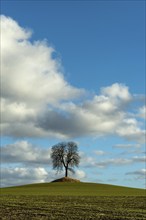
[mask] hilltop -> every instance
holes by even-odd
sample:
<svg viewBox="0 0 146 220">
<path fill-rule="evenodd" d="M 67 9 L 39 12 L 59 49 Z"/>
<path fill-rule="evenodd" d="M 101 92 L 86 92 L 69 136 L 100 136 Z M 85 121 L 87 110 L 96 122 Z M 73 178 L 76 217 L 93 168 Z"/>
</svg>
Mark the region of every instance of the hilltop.
<svg viewBox="0 0 146 220">
<path fill-rule="evenodd" d="M 53 181 L 52 180 L 52 184 L 54 182 L 69 182 L 76 183 L 81 181 L 79 180 L 67 177 L 62 177 L 64 178 L 57 179 Z"/>
<path fill-rule="evenodd" d="M 67 182 L 67 181 L 62 183 L 57 180 L 55 182 L 47 183 L 39 183 L 20 186 L 10 187 L 1 189 L 1 194 L 8 195 L 36 195 L 57 196 L 144 196 L 146 191 L 146 190 L 142 189 L 133 188 L 118 186 L 105 184 L 95 183 L 77 182 L 71 183 L 73 182 Z M 70 179 L 65 179 L 68 180 Z"/>
</svg>

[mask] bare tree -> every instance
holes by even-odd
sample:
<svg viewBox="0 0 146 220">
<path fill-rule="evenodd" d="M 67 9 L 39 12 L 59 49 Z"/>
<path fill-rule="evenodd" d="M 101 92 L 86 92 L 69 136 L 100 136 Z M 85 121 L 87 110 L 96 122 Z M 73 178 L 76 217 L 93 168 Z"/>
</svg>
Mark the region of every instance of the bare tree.
<svg viewBox="0 0 146 220">
<path fill-rule="evenodd" d="M 76 143 L 74 142 L 61 142 L 63 143 L 59 143 L 53 146 L 52 145 L 52 150 L 51 157 L 53 165 L 53 169 L 57 169 L 55 170 L 59 171 L 63 170 L 63 167 L 65 170 L 65 177 L 69 176 L 68 175 L 68 170 L 74 173 L 73 167 L 78 166 L 78 165 L 80 161 L 80 157 L 78 153 L 78 147 Z"/>
</svg>

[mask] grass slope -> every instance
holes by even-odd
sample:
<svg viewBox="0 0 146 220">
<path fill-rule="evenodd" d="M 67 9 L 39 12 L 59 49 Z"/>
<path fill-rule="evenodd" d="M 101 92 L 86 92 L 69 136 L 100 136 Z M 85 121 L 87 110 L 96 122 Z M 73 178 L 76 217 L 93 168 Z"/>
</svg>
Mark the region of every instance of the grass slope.
<svg viewBox="0 0 146 220">
<path fill-rule="evenodd" d="M 145 193 L 145 190 L 103 184 L 74 182 L 55 182 L 51 183 L 31 184 L 29 185 L 5 188 L 1 189 L 0 205 L 0 219 L 5 220 L 10 220 L 8 219 L 17 220 L 49 220 L 58 220 L 62 219 L 67 220 L 84 220 L 82 219 L 90 220 L 88 219 L 97 220 L 142 220 L 146 219 L 145 202 L 146 197 L 144 197 Z"/>
<path fill-rule="evenodd" d="M 142 189 L 131 188 L 104 184 L 89 183 L 85 183 L 77 182 L 79 183 L 63 182 L 55 182 L 51 183 L 43 183 L 33 184 L 21 186 L 4 188 L 1 189 L 1 194 L 4 195 L 34 195 L 59 196 L 146 196 L 146 190 Z"/>
</svg>

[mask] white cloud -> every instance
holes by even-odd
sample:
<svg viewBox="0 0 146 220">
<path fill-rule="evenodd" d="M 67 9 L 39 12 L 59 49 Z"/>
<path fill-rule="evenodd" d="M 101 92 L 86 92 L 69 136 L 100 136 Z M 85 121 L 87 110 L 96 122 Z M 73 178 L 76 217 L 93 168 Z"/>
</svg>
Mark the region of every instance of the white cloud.
<svg viewBox="0 0 146 220">
<path fill-rule="evenodd" d="M 64 172 L 63 171 L 57 174 L 54 170 L 46 170 L 45 168 L 41 167 L 32 168 L 24 167 L 13 167 L 15 168 L 9 167 L 2 167 L 1 170 L 1 187 L 15 186 L 20 185 L 30 184 L 35 183 L 39 183 L 50 182 L 56 179 L 60 178 L 64 176 Z M 81 180 L 83 180 L 86 176 L 85 172 L 82 170 L 76 170 L 74 174 L 69 173 L 69 177 L 75 178 Z"/>
<path fill-rule="evenodd" d="M 75 174 L 71 174 L 71 177 L 81 180 L 85 178 L 86 177 L 86 173 L 82 170 L 79 170 L 79 169 L 75 171 Z"/>
<path fill-rule="evenodd" d="M 59 173 L 55 173 L 57 172 L 52 168 L 52 162 L 50 157 L 51 151 L 51 149 L 43 149 L 40 147 L 34 146 L 26 141 L 18 141 L 14 143 L 6 145 L 1 147 L 1 164 L 2 166 L 1 171 L 2 169 L 1 176 L 1 183 L 2 187 L 4 186 L 15 185 L 19 185 L 38 182 L 44 182 L 49 181 L 49 182 L 55 179 L 60 178 L 64 175 L 65 171 L 64 170 Z M 79 169 L 75 169 L 75 173 L 73 175 L 70 171 L 68 176 L 78 179 L 83 180 L 86 176 L 86 175 L 84 171 Z M 11 165 L 13 167 L 8 168 L 8 164 L 9 166 Z M 45 170 L 48 168 L 50 170 Z M 19 168 L 18 166 L 19 163 Z"/>
<path fill-rule="evenodd" d="M 124 102 L 129 102 L 132 98 L 132 97 L 128 90 L 128 87 L 122 84 L 114 83 L 116 84 L 114 84 L 111 86 L 104 88 L 101 89 L 101 93 L 104 95 L 109 97 L 117 101 L 118 101 L 118 99 L 122 100 Z"/>
<path fill-rule="evenodd" d="M 145 130 L 143 130 L 141 129 L 139 124 L 141 124 L 134 118 L 129 118 L 125 117 L 121 122 L 120 126 L 118 126 L 116 131 L 117 135 L 118 135 L 130 141 L 135 141 L 141 143 L 145 143 L 145 132 L 146 134 Z"/>
<path fill-rule="evenodd" d="M 1 160 L 2 170 L 1 174 L 2 180 L 2 186 L 26 184 L 36 182 L 42 182 L 51 181 L 55 179 L 60 178 L 64 175 L 64 170 L 56 175 L 56 171 L 52 170 L 52 163 L 50 157 L 50 149 L 43 149 L 39 147 L 34 146 L 26 141 L 18 141 L 14 143 L 6 145 L 1 148 Z M 145 157 L 141 156 L 137 156 L 129 158 L 112 158 L 101 160 L 97 159 L 94 153 L 94 157 L 87 155 L 83 152 L 78 152 L 81 158 L 80 165 L 80 169 L 75 169 L 75 175 L 69 172 L 69 176 L 78 179 L 83 180 L 87 178 L 86 173 L 82 169 L 92 169 L 103 168 L 107 168 L 111 166 L 126 166 L 131 164 L 140 163 L 145 163 Z M 106 152 L 102 151 L 97 151 L 97 155 L 102 155 Z M 7 165 L 12 166 L 10 169 Z M 31 172 L 33 174 L 30 178 Z M 21 167 L 18 167 L 18 163 L 19 165 Z M 49 169 L 48 171 L 45 169 Z M 47 176 L 46 171 L 48 174 Z"/>
<path fill-rule="evenodd" d="M 31 32 L 19 26 L 18 23 L 9 17 L 1 16 L 1 40 L 2 44 L 1 51 L 1 83 L 2 87 L 1 91 L 2 115 L 2 134 L 14 136 L 28 136 L 27 130 L 29 130 L 30 136 L 41 136 L 45 135 L 45 132 L 35 127 L 35 120 L 39 114 L 41 114 L 43 109 L 47 108 L 48 105 L 56 105 L 65 100 L 70 100 L 80 96 L 83 92 L 83 90 L 73 87 L 67 83 L 61 71 L 61 65 L 59 59 L 53 59 L 52 57 L 54 49 L 44 41 L 31 42 L 29 38 L 31 37 Z"/>
<path fill-rule="evenodd" d="M 71 86 L 66 82 L 60 69 L 60 61 L 52 58 L 52 55 L 54 51 L 53 47 L 48 46 L 46 42 L 42 41 L 31 43 L 29 39 L 32 34 L 26 30 L 22 28 L 13 20 L 4 16 L 1 16 L 2 49 L 1 47 L 2 55 L 2 96 L 8 100 L 9 99 L 16 101 L 21 103 L 22 101 L 28 105 L 34 104 L 38 106 L 38 105 L 46 103 L 46 104 L 55 103 L 61 100 L 67 100 L 80 95 L 81 91 Z"/>
<path fill-rule="evenodd" d="M 59 60 L 52 57 L 54 50 L 51 46 L 47 45 L 46 41 L 39 41 L 31 42 L 30 38 L 32 33 L 28 29 L 20 27 L 17 22 L 10 18 L 1 15 L 2 53 L 2 59 L 1 63 L 2 67 L 2 74 L 1 78 L 2 88 L 1 92 L 2 114 L 1 134 L 6 136 L 19 137 L 46 137 L 69 138 L 87 136 L 98 137 L 106 135 L 116 135 L 131 141 L 131 140 L 143 143 L 145 140 L 145 132 L 141 129 L 141 125 L 134 117 L 128 116 L 130 115 L 126 108 L 133 99 L 133 95 L 131 95 L 127 86 L 119 83 L 114 83 L 113 85 L 106 87 L 102 87 L 100 94 L 96 95 L 92 98 L 83 102 L 73 102 L 73 98 L 80 97 L 85 91 L 71 86 L 65 79 L 61 70 L 61 64 Z"/>
<path fill-rule="evenodd" d="M 16 167 L 14 168 L 1 168 L 1 186 L 3 187 L 8 186 L 19 185 L 33 183 L 39 182 L 37 183 L 46 182 L 49 175 L 47 171 L 42 167 L 32 168 Z"/>
<path fill-rule="evenodd" d="M 30 166 L 30 165 L 34 165 L 41 164 L 46 165 L 44 164 L 50 165 L 51 163 L 50 152 L 51 154 L 51 149 L 44 149 L 34 146 L 26 141 L 16 141 L 18 142 L 1 147 L 1 162 L 4 163 L 24 163 Z"/>
</svg>

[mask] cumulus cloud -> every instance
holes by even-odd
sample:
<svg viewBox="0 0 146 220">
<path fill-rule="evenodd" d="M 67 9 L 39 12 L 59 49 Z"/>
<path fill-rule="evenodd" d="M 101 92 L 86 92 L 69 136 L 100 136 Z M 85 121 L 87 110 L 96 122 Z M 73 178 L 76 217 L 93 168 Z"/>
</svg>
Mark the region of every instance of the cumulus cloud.
<svg viewBox="0 0 146 220">
<path fill-rule="evenodd" d="M 71 174 L 72 177 L 78 179 L 82 180 L 86 177 L 86 173 L 82 170 L 78 170 L 80 169 L 76 170 L 74 174 Z"/>
<path fill-rule="evenodd" d="M 1 168 L 1 187 L 11 186 L 15 185 L 19 185 L 33 183 L 37 183 L 35 182 L 41 183 L 46 182 L 49 177 L 49 175 L 47 171 L 42 167 L 33 168 L 17 167 L 13 168 L 9 168 L 5 167 L 7 168 Z"/>
<path fill-rule="evenodd" d="M 69 138 L 87 136 L 98 137 L 106 135 L 116 135 L 131 141 L 131 140 L 143 143 L 145 140 L 145 131 L 141 129 L 141 125 L 134 117 L 130 116 L 126 106 L 133 101 L 133 96 L 129 91 L 128 87 L 124 84 L 116 83 L 107 87 L 102 87 L 100 92 L 98 95 L 94 95 L 91 99 L 80 102 L 74 102 L 73 100 L 83 95 L 85 91 L 72 86 L 66 81 L 62 71 L 60 59 L 53 59 L 54 48 L 48 45 L 46 41 L 38 41 L 32 42 L 31 39 L 32 32 L 25 28 L 20 27 L 18 23 L 11 18 L 3 16 L 1 16 L 1 31 L 2 35 L 1 39 L 2 43 L 1 53 L 2 57 L 1 62 L 1 68 L 2 72 L 1 79 L 2 87 L 1 96 L 2 110 L 1 108 L 2 117 L 1 134 L 6 136 L 19 137 L 46 137 Z"/>
<path fill-rule="evenodd" d="M 2 53 L 2 95 L 6 100 L 10 99 L 18 102 L 27 104 L 32 105 L 38 105 L 46 103 L 55 103 L 61 100 L 66 100 L 70 99 L 79 95 L 81 91 L 69 85 L 65 80 L 63 75 L 61 71 L 60 64 L 59 60 L 53 59 L 52 56 L 54 50 L 50 45 L 49 47 L 45 41 L 39 41 L 31 43 L 29 39 L 31 36 L 31 32 L 19 26 L 18 23 L 10 18 L 1 15 L 1 19 L 2 47 L 1 49 Z"/>
<path fill-rule="evenodd" d="M 49 182 L 57 178 L 61 178 L 64 174 L 64 170 L 58 173 L 54 170 L 52 168 L 52 162 L 50 157 L 51 151 L 50 147 L 49 149 L 39 147 L 32 144 L 26 141 L 18 141 L 14 143 L 5 145 L 1 147 L 1 185 L 3 187 L 9 186 L 26 184 L 40 182 Z M 76 169 L 74 174 L 73 175 L 70 171 L 68 176 L 82 180 L 86 177 L 86 175 L 84 171 L 79 169 Z M 7 166 L 11 166 L 10 168 Z"/>
<path fill-rule="evenodd" d="M 56 173 L 56 171 L 52 170 L 48 170 L 43 167 L 20 167 L 1 167 L 1 187 L 5 187 L 12 186 L 28 184 L 37 183 L 51 182 L 52 181 L 55 179 L 60 178 L 65 175 L 63 171 L 59 172 L 61 173 Z M 83 180 L 86 176 L 85 172 L 82 170 L 76 170 L 74 174 L 70 173 L 70 177 L 78 179 Z"/>
<path fill-rule="evenodd" d="M 1 15 L 1 86 L 1 135 L 16 138 L 27 137 L 45 137 L 70 138 L 87 136 L 98 137 L 111 135 L 118 136 L 127 140 L 141 143 L 145 143 L 145 133 L 143 123 L 141 119 L 145 117 L 145 106 L 140 107 L 137 114 L 133 115 L 134 109 L 130 111 L 131 103 L 138 100 L 144 101 L 144 95 L 139 95 L 131 94 L 127 86 L 117 82 L 106 87 L 102 87 L 99 94 L 90 95 L 89 99 L 85 99 L 84 94 L 90 92 L 83 89 L 72 86 L 65 78 L 62 68 L 60 59 L 53 56 L 56 51 L 46 40 L 39 41 L 31 41 L 32 30 L 22 27 L 15 21 L 12 18 Z M 23 167 L 7 168 L 9 167 L 2 168 L 3 181 L 2 184 L 7 185 L 10 183 L 16 185 L 16 179 L 18 185 L 27 183 L 48 181 L 54 179 L 55 175 L 54 171 L 46 171 L 46 164 L 50 165 L 50 150 L 41 148 L 33 145 L 25 141 L 19 141 L 1 147 L 2 163 L 10 163 L 14 166 L 19 163 Z M 92 167 L 99 168 L 136 163 L 144 162 L 145 158 L 141 157 L 135 157 L 127 159 L 119 158 L 114 158 L 97 162 L 95 158 L 86 155 L 80 151 L 81 157 L 81 166 L 88 168 Z M 81 170 L 76 170 L 75 178 L 85 178 L 86 174 Z M 117 145 L 116 148 L 128 148 L 132 147 L 137 148 L 141 145 L 137 144 L 132 146 L 130 145 Z M 101 149 L 94 153 L 101 156 L 105 154 Z M 77 99 L 83 97 L 84 101 Z"/>
<path fill-rule="evenodd" d="M 60 104 L 60 111 L 56 112 L 52 111 L 48 111 L 39 118 L 37 126 L 41 127 L 49 132 L 51 130 L 58 132 L 63 136 L 69 137 L 92 136 L 97 137 L 105 135 L 117 135 L 126 139 L 131 140 L 135 140 L 139 142 L 144 142 L 144 136 L 145 132 L 139 126 L 138 121 L 134 118 L 129 118 L 129 114 L 124 111 L 121 107 L 125 108 L 125 100 L 130 102 L 131 99 L 121 97 L 119 102 L 119 93 L 118 93 L 111 97 L 110 95 L 104 96 L 101 92 L 101 94 L 94 96 L 92 100 L 88 100 L 78 105 L 72 102 Z M 116 84 L 116 89 L 119 85 L 119 90 L 121 90 L 121 86 L 129 95 L 128 97 L 131 97 L 127 91 L 127 87 L 120 84 Z M 111 88 L 114 86 L 112 84 Z"/>
<path fill-rule="evenodd" d="M 42 148 L 34 145 L 26 141 L 18 141 L 12 144 L 8 144 L 4 146 L 1 147 L 1 163 L 4 164 L 16 164 L 20 163 L 30 167 L 31 165 L 31 167 L 40 165 L 43 166 L 48 165 L 46 166 L 52 167 L 52 163 L 50 155 L 51 155 L 51 148 Z M 87 157 L 84 152 L 79 152 L 79 154 L 81 157 L 81 164 L 85 163 L 85 161 L 89 163 L 94 161 L 92 157 Z M 70 173 L 71 175 L 75 175 L 77 177 L 83 178 L 86 176 L 85 175 L 84 171 L 76 169 L 75 174 Z M 59 175 L 63 175 L 65 173 L 63 172 Z"/>
<path fill-rule="evenodd" d="M 101 89 L 101 91 L 103 95 L 111 97 L 114 101 L 115 103 L 115 99 L 117 101 L 122 100 L 124 104 L 125 103 L 129 102 L 132 98 L 132 97 L 128 90 L 128 87 L 124 86 L 121 83 L 120 85 L 117 83 L 116 83 L 111 86 L 104 88 Z"/>
<path fill-rule="evenodd" d="M 30 166 L 31 165 L 39 165 L 37 164 L 50 165 L 51 163 L 51 159 L 50 157 L 51 149 L 44 149 L 34 146 L 26 141 L 18 141 L 14 143 L 6 145 L 2 147 L 1 148 L 1 162 L 4 163 L 24 163 Z"/>
<path fill-rule="evenodd" d="M 87 136 L 92 136 L 97 137 L 105 135 L 117 135 L 124 138 L 128 140 L 132 140 L 140 142 L 145 142 L 145 131 L 141 129 L 139 123 L 135 118 L 129 117 L 128 112 L 124 111 L 125 107 L 131 100 L 131 96 L 126 86 L 121 84 L 114 84 L 110 86 L 112 87 L 107 87 L 107 91 L 106 91 L 106 87 L 101 89 L 101 93 L 97 96 L 96 94 L 91 100 L 87 100 L 82 103 L 78 105 L 72 102 L 64 103 L 60 106 L 61 111 L 57 112 L 52 111 L 44 113 L 38 120 L 38 127 L 42 127 L 46 131 L 52 130 L 58 132 L 62 135 L 66 135 L 66 137 Z M 125 95 L 120 95 L 121 89 Z M 116 86 L 116 90 L 112 95 L 112 88 L 114 91 Z M 110 89 L 109 93 L 107 92 Z"/>
<path fill-rule="evenodd" d="M 1 50 L 1 83 L 2 87 L 1 91 L 2 115 L 2 132 L 4 135 L 19 136 L 28 136 L 27 130 L 29 130 L 30 136 L 42 136 L 45 132 L 35 127 L 35 121 L 38 115 L 42 113 L 41 110 L 48 107 L 50 105 L 56 105 L 64 100 L 70 100 L 79 97 L 84 91 L 71 86 L 65 79 L 61 70 L 61 65 L 59 59 L 53 59 L 53 55 L 54 49 L 44 41 L 31 42 L 30 39 L 32 32 L 19 26 L 18 23 L 9 17 L 1 16 L 1 39 L 2 43 Z"/>
<path fill-rule="evenodd" d="M 116 132 L 119 136 L 123 137 L 128 140 L 131 141 L 135 141 L 140 143 L 144 143 L 145 141 L 145 137 L 146 133 L 144 129 L 143 131 L 139 126 L 139 122 L 134 118 L 126 118 L 124 119 L 123 119 L 119 127 L 117 127 L 117 131 Z"/>
</svg>

